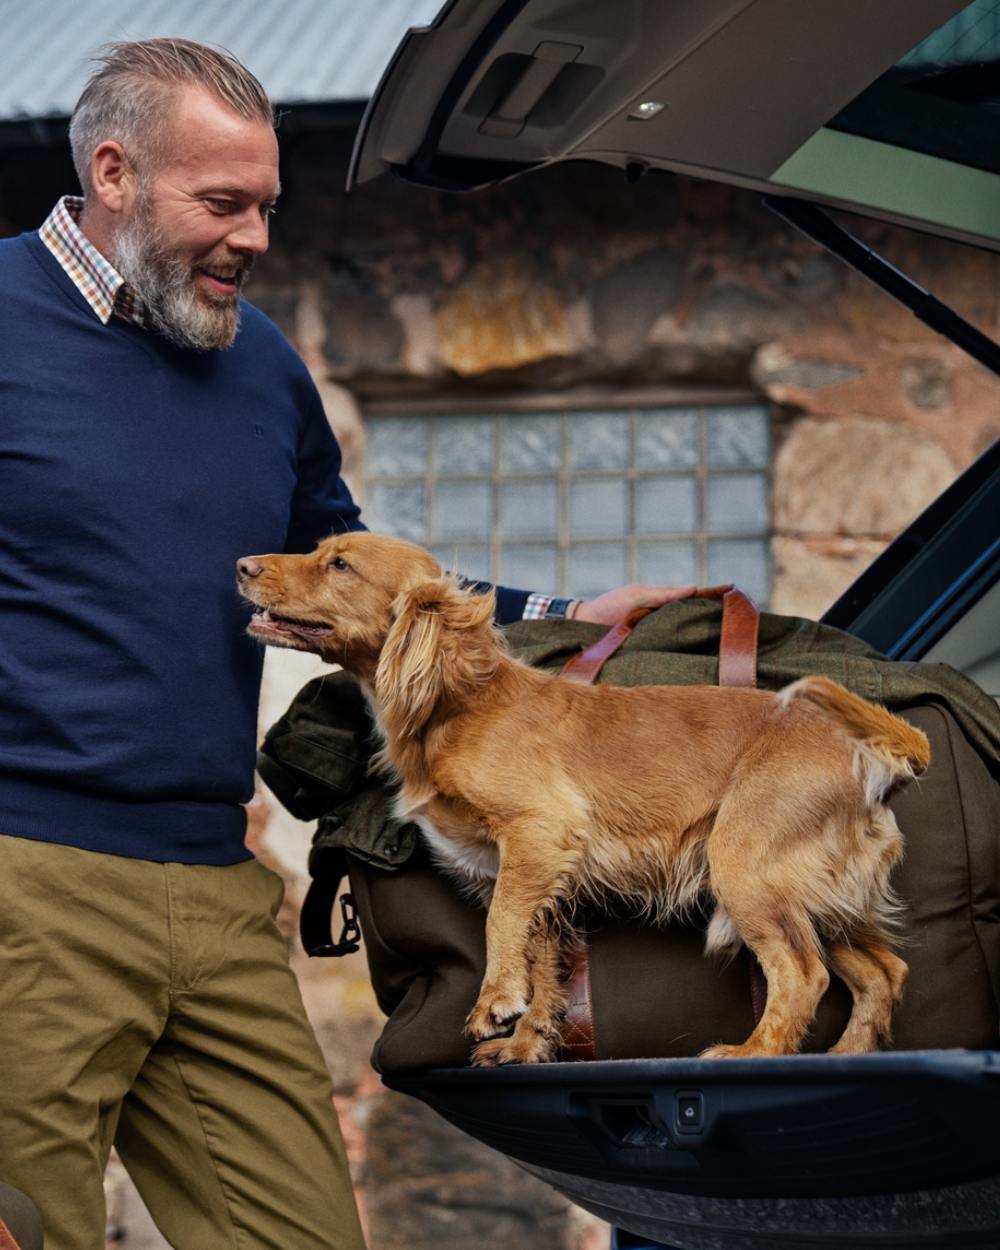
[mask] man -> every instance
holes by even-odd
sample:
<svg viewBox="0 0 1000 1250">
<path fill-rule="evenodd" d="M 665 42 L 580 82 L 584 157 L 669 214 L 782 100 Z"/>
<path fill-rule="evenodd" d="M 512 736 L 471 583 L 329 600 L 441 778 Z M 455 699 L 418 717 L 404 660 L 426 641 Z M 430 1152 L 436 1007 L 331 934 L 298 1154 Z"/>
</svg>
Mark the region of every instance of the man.
<svg viewBox="0 0 1000 1250">
<path fill-rule="evenodd" d="M 362 527 L 358 510 L 339 476 L 340 454 L 304 364 L 267 319 L 238 297 L 254 260 L 268 248 L 268 219 L 280 190 L 271 104 L 255 78 L 229 56 L 180 39 L 113 45 L 81 95 L 69 130 L 84 199 L 62 199 L 39 232 L 0 242 L 0 458 L 4 465 L 0 544 L 0 960 L 5 1006 L 0 1048 L 0 1177 L 24 1190 L 44 1212 L 47 1250 L 93 1250 L 103 1239 L 102 1174 L 113 1141 L 167 1239 L 181 1250 L 353 1250 L 362 1244 L 328 1079 L 272 919 L 282 884 L 246 852 L 244 805 L 251 795 L 260 659 L 232 584 L 235 560 L 250 551 L 307 550 L 330 530 Z M 579 606 L 580 618 L 606 622 L 686 592 L 634 586 Z M 500 589 L 499 618 L 565 609 L 541 597 Z"/>
</svg>

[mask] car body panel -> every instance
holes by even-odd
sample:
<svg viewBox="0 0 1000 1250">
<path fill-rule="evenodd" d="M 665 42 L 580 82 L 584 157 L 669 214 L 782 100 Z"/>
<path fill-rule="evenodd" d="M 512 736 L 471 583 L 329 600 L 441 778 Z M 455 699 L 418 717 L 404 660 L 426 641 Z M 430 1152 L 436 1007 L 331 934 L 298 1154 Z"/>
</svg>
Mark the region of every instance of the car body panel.
<svg viewBox="0 0 1000 1250">
<path fill-rule="evenodd" d="M 996 581 L 972 608 L 956 619 L 922 655 L 926 662 L 947 664 L 962 671 L 993 698 L 1000 701 L 1000 630 L 996 627 L 1000 616 L 1000 581 Z"/>
<path fill-rule="evenodd" d="M 390 170 L 421 185 L 461 191 L 486 186 L 556 161 L 585 158 L 619 166 L 631 176 L 651 167 L 799 197 L 1000 249 L 1000 173 L 845 130 L 846 109 L 887 69 L 966 6 L 954 0 L 842 0 L 802 5 L 799 0 L 628 0 L 612 5 L 579 0 L 451 0 L 431 26 L 408 33 L 367 108 L 351 163 L 349 186 Z M 635 112 L 645 100 L 664 105 L 645 121 Z"/>
<path fill-rule="evenodd" d="M 635 1183 L 651 1190 L 742 1198 L 819 1198 L 918 1191 L 934 1181 L 941 1185 L 1000 1173 L 1000 1140 L 994 1130 L 1000 1103 L 1000 1053 L 953 1050 L 860 1055 L 804 1055 L 789 1059 L 651 1059 L 519 1065 L 488 1069 L 442 1069 L 388 1079 L 390 1086 L 417 1094 L 455 1122 L 529 1166 L 550 1167 L 608 1183 Z M 509 1117 L 491 1121 L 482 1114 L 502 1095 Z M 880 1080 L 884 1096 L 877 1112 L 867 1090 L 871 1079 Z M 544 1130 L 559 1121 L 559 1159 Z"/>
<path fill-rule="evenodd" d="M 1000 1104 L 998 1053 L 955 1050 L 856 1056 L 799 1056 L 791 1059 L 711 1060 L 640 1060 L 429 1071 L 386 1082 L 419 1098 L 457 1126 L 512 1157 L 529 1171 L 596 1215 L 671 1246 L 724 1250 L 872 1250 L 885 1245 L 963 1249 L 996 1246 L 1000 1197 L 1000 1150 L 994 1128 Z M 682 1121 L 682 1109 L 696 1101 L 701 1117 L 690 1132 Z"/>
</svg>

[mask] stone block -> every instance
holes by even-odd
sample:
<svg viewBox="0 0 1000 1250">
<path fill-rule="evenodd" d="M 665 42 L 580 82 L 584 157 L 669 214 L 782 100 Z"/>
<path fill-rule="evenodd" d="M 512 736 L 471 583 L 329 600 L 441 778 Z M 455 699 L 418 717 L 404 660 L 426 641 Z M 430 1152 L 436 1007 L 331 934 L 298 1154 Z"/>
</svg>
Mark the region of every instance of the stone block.
<svg viewBox="0 0 1000 1250">
<path fill-rule="evenodd" d="M 598 278 L 590 287 L 590 300 L 595 338 L 602 352 L 613 364 L 622 365 L 634 359 L 642 349 L 650 329 L 658 317 L 675 302 L 683 269 L 682 260 L 674 250 L 660 247 L 641 253 Z"/>
<path fill-rule="evenodd" d="M 320 304 L 325 330 L 323 353 L 333 372 L 342 377 L 367 371 L 382 372 L 399 369 L 403 347 L 403 329 L 393 312 L 387 297 L 374 281 L 353 265 L 334 267 L 320 284 Z"/>
<path fill-rule="evenodd" d="M 865 412 L 864 407 L 858 407 L 858 396 L 867 393 L 869 367 L 873 362 L 870 348 L 835 332 L 809 333 L 763 344 L 755 354 L 751 368 L 752 379 L 767 395 L 778 402 L 793 404 L 811 412 L 833 412 L 840 416 L 840 402 L 853 403 L 855 412 Z"/>
<path fill-rule="evenodd" d="M 553 357 L 572 356 L 577 347 L 561 293 L 544 281 L 528 256 L 512 254 L 481 262 L 444 297 L 434 316 L 442 363 L 457 374 L 468 377 L 486 374 L 493 370 L 517 368 Z"/>
<path fill-rule="evenodd" d="M 760 344 L 791 333 L 800 328 L 804 320 L 802 309 L 791 300 L 783 300 L 763 282 L 742 281 L 727 274 L 713 278 L 701 294 L 687 328 L 693 340 L 704 345 L 713 345 L 719 350 L 746 353 Z"/>
<path fill-rule="evenodd" d="M 857 221 L 853 230 L 863 241 L 947 305 L 988 333 L 995 327 L 1000 306 L 1000 258 L 978 249 L 878 222 Z M 837 317 L 857 335 L 902 344 L 934 345 L 941 341 L 938 335 L 910 312 L 904 305 L 892 299 L 857 271 L 849 270 L 844 294 L 836 303 Z"/>
<path fill-rule="evenodd" d="M 864 369 L 856 365 L 821 359 L 794 358 L 779 344 L 770 344 L 762 348 L 758 356 L 756 373 L 760 383 L 770 389 L 788 387 L 815 391 L 849 382 L 863 376 Z"/>
<path fill-rule="evenodd" d="M 359 404 L 349 389 L 326 376 L 324 372 L 313 372 L 313 379 L 317 386 L 328 422 L 339 444 L 342 455 L 341 474 L 355 498 L 360 502 L 363 488 L 364 456 L 366 441 L 365 429 Z"/>
<path fill-rule="evenodd" d="M 398 295 L 392 301 L 392 310 L 403 328 L 404 338 L 403 362 L 406 373 L 414 377 L 433 377 L 442 373 L 436 327 L 430 299 L 428 295 L 407 293 Z"/>
<path fill-rule="evenodd" d="M 805 417 L 795 423 L 776 457 L 773 478 L 773 513 L 776 532 L 789 536 L 823 535 L 883 539 L 897 534 L 952 481 L 956 473 L 949 457 L 938 444 L 918 430 L 868 419 L 819 420 Z"/>
<path fill-rule="evenodd" d="M 868 417 L 922 431 L 945 450 L 958 471 L 990 444 L 1000 408 L 1000 380 L 941 338 L 925 346 L 896 342 L 873 335 L 857 335 L 840 327 L 819 326 L 760 346 L 751 366 L 751 378 L 771 400 L 822 418 Z"/>
<path fill-rule="evenodd" d="M 819 618 L 884 549 L 885 543 L 873 540 L 815 540 L 781 537 L 775 537 L 772 543 L 772 587 L 769 610 L 779 614 Z"/>
<path fill-rule="evenodd" d="M 915 407 L 923 409 L 936 409 L 952 406 L 952 372 L 943 361 L 932 358 L 906 361 L 901 365 L 899 372 L 900 385 L 909 402 Z"/>
<path fill-rule="evenodd" d="M 705 274 L 689 265 L 681 285 L 684 293 L 674 308 L 663 311 L 651 327 L 640 363 L 644 378 L 669 381 L 690 379 L 709 384 L 745 386 L 753 357 L 762 344 L 797 334 L 806 320 L 803 308 L 793 297 L 781 298 L 760 276 L 748 271 L 744 282 L 730 273 L 716 275 L 709 265 Z"/>
</svg>

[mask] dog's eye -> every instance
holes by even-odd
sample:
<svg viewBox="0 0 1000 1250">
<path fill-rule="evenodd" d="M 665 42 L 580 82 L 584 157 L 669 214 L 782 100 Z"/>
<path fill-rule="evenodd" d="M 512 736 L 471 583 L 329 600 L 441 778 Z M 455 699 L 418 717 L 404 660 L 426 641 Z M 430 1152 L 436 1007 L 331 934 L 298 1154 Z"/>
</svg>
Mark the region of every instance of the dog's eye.
<svg viewBox="0 0 1000 1250">
<path fill-rule="evenodd" d="M 335 557 L 330 563 L 328 567 L 336 569 L 339 571 L 350 571 L 351 567 L 345 560 L 340 557 Z"/>
</svg>

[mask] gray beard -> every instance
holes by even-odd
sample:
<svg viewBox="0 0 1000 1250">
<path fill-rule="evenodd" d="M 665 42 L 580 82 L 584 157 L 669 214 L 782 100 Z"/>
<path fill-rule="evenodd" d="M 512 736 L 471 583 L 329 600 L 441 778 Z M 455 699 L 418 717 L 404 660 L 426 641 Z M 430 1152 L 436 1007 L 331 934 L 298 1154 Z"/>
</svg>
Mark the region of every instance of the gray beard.
<svg viewBox="0 0 1000 1250">
<path fill-rule="evenodd" d="M 220 296 L 216 302 L 209 294 L 203 300 L 195 289 L 192 268 L 168 249 L 141 196 L 136 202 L 129 220 L 117 233 L 113 241 L 111 258 L 115 268 L 145 304 L 154 328 L 181 348 L 204 350 L 228 348 L 234 340 L 240 321 L 239 300 Z M 243 285 L 249 268 L 249 264 L 238 276 L 238 289 Z"/>
</svg>

